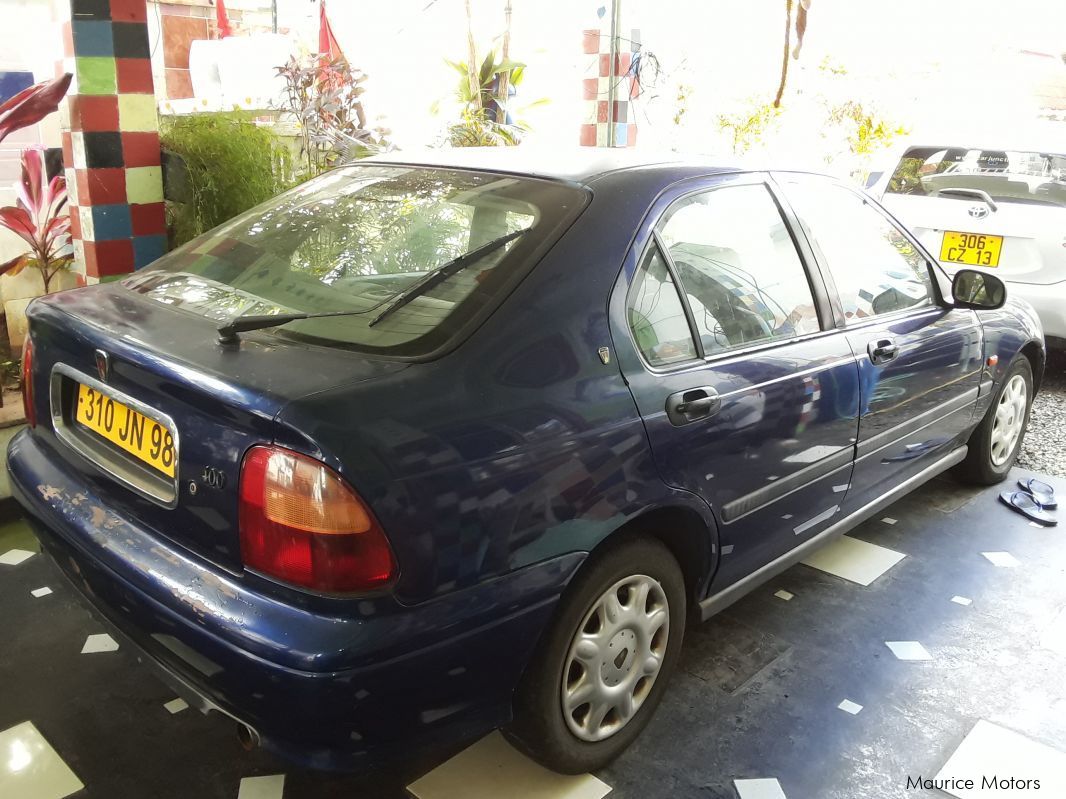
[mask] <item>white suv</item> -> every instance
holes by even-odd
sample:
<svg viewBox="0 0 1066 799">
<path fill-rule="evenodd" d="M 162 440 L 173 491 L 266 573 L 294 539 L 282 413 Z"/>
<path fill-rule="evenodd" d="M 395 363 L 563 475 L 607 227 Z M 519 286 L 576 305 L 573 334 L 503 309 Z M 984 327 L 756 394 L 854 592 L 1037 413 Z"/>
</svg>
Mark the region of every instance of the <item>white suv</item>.
<svg viewBox="0 0 1066 799">
<path fill-rule="evenodd" d="M 884 173 L 869 187 L 872 194 L 917 236 L 949 272 L 965 267 L 993 271 L 1008 284 L 1010 295 L 1027 300 L 1038 311 L 1049 347 L 1066 348 L 1066 143 L 1057 152 L 1034 149 L 985 149 L 965 146 L 919 145 L 907 147 L 893 171 Z"/>
</svg>

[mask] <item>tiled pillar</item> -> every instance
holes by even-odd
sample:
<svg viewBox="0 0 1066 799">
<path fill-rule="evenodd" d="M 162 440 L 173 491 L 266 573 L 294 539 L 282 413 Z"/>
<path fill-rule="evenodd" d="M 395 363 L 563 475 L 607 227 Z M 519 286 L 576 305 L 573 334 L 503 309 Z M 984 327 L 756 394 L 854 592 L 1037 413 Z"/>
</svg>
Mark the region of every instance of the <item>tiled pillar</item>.
<svg viewBox="0 0 1066 799">
<path fill-rule="evenodd" d="M 629 31 L 628 38 L 620 37 L 618 51 L 612 61 L 611 54 L 611 24 L 609 13 L 600 18 L 600 28 L 583 30 L 583 52 L 588 56 L 595 56 L 596 76 L 583 78 L 583 96 L 586 108 L 579 140 L 581 146 L 600 146 L 631 147 L 636 145 L 637 126 L 632 116 L 631 99 L 639 94 L 639 79 L 631 70 L 634 60 L 639 57 L 639 31 Z M 613 146 L 609 144 L 610 138 L 608 130 L 612 125 L 614 130 Z M 611 106 L 611 86 L 614 90 L 613 109 Z"/>
<path fill-rule="evenodd" d="M 125 275 L 155 260 L 166 251 L 166 234 L 158 126 L 148 41 L 146 0 L 56 0 L 63 30 L 64 58 L 59 70 L 74 73 L 62 118 L 64 155 L 75 252 L 75 270 L 80 274 L 79 282 L 93 283 Z"/>
</svg>

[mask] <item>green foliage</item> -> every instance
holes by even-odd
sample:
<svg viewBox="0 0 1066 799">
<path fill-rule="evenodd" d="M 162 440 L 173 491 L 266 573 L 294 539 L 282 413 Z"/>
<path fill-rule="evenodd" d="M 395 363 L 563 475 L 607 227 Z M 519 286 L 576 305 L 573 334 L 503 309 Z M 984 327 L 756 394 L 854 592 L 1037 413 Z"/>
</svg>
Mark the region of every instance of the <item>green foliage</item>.
<svg viewBox="0 0 1066 799">
<path fill-rule="evenodd" d="M 761 103 L 753 101 L 747 108 L 733 114 L 721 114 L 716 118 L 720 131 L 730 131 L 732 138 L 732 151 L 735 156 L 747 153 L 778 121 L 783 111 L 771 103 Z"/>
<path fill-rule="evenodd" d="M 238 112 L 164 118 L 161 131 L 162 146 L 164 150 L 180 157 L 184 165 L 188 192 L 184 202 L 167 202 L 168 219 L 175 247 L 267 200 L 298 182 L 294 177 L 292 156 L 285 144 L 269 129 L 255 124 L 250 114 Z"/>
<path fill-rule="evenodd" d="M 850 151 L 857 155 L 868 155 L 891 144 L 896 137 L 907 134 L 907 129 L 898 125 L 894 126 L 858 101 L 851 100 L 829 108 L 829 122 L 836 125 L 842 125 L 847 133 L 847 140 Z"/>
<path fill-rule="evenodd" d="M 673 124 L 679 127 L 683 124 L 684 118 L 688 111 L 690 98 L 693 91 L 693 87 L 684 83 L 677 84 L 677 91 L 675 101 L 675 111 L 672 120 Z"/>
<path fill-rule="evenodd" d="M 517 88 L 522 82 L 525 64 L 510 60 L 498 59 L 494 49 L 485 58 L 476 73 L 477 83 L 473 85 L 467 61 L 447 62 L 460 76 L 457 84 L 456 97 L 461 105 L 461 119 L 448 128 L 447 142 L 454 147 L 491 146 L 512 146 L 520 143 L 522 134 L 529 128 L 523 123 L 508 124 L 497 120 L 506 120 L 508 112 L 507 104 L 500 101 L 495 92 L 496 80 L 506 77 L 509 86 Z"/>
</svg>

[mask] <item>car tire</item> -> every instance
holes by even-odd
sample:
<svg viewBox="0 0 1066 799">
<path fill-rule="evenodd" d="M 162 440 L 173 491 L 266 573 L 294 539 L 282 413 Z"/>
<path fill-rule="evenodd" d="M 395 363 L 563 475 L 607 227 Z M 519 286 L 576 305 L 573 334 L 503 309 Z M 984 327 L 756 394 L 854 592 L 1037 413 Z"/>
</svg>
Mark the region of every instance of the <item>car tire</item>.
<svg viewBox="0 0 1066 799">
<path fill-rule="evenodd" d="M 1030 361 L 1020 353 L 1011 363 L 983 419 L 971 434 L 967 456 L 960 466 L 961 475 L 969 481 L 979 485 L 992 485 L 1005 480 L 1020 451 L 1028 423 L 1033 396 L 1033 374 Z M 1019 391 L 1025 392 L 1023 396 L 1018 396 Z"/>
<path fill-rule="evenodd" d="M 564 593 L 549 629 L 544 633 L 516 691 L 513 705 L 514 719 L 503 733 L 520 749 L 545 767 L 563 774 L 579 774 L 605 767 L 635 740 L 653 715 L 676 665 L 684 635 L 687 610 L 685 582 L 679 564 L 665 545 L 653 538 L 626 538 L 601 553 L 594 553 Z M 613 705 L 603 716 L 602 708 Z"/>
</svg>

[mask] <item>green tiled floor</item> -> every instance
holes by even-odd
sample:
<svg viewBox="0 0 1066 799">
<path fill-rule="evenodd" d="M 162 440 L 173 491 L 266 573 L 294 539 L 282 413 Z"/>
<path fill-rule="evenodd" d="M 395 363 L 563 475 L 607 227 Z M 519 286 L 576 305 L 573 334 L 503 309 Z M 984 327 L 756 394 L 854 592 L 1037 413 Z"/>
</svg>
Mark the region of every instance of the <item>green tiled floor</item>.
<svg viewBox="0 0 1066 799">
<path fill-rule="evenodd" d="M 29 527 L 23 520 L 15 520 L 0 524 L 0 553 L 6 552 L 12 549 L 20 549 L 38 552 L 40 548 L 38 541 Z"/>
</svg>

